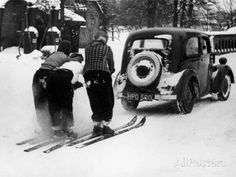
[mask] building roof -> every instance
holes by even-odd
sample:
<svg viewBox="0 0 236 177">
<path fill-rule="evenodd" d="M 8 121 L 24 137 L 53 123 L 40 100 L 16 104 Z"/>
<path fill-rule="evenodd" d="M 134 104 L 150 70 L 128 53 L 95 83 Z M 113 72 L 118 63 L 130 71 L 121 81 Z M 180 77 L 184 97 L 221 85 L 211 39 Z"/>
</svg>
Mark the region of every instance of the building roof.
<svg viewBox="0 0 236 177">
<path fill-rule="evenodd" d="M 64 9 L 65 17 L 66 17 L 73 21 L 80 22 L 86 22 L 86 20 L 81 16 L 66 8 Z M 35 5 L 33 6 L 37 8 L 38 8 L 44 11 L 45 9 L 46 11 L 45 7 L 45 5 L 44 7 L 41 3 L 37 3 L 37 0 L 24 0 L 25 2 L 29 2 Z M 4 7 L 5 5 L 9 0 L 1 0 L 0 3 L 0 7 Z M 56 7 L 57 10 L 58 6 L 58 4 Z"/>
<path fill-rule="evenodd" d="M 69 18 L 73 21 L 82 22 L 86 22 L 86 20 L 81 16 L 66 8 L 65 7 L 64 12 L 65 17 Z"/>
<path fill-rule="evenodd" d="M 6 3 L 8 0 L 1 0 L 0 3 L 0 7 L 3 7 Z"/>
<path fill-rule="evenodd" d="M 7 2 L 11 0 L 1 0 L 0 3 L 0 7 L 4 7 Z M 23 1 L 28 2 L 34 4 L 38 1 L 36 0 L 25 0 Z"/>
</svg>

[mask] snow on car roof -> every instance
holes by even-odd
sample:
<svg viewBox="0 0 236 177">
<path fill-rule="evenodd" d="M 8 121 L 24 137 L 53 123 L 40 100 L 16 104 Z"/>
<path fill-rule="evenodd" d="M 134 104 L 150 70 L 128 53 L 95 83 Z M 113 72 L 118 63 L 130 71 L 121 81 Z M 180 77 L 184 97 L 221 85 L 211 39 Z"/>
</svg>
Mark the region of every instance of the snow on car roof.
<svg viewBox="0 0 236 177">
<path fill-rule="evenodd" d="M 194 29 L 186 28 L 182 28 L 172 27 L 174 28 L 166 27 L 160 27 L 156 28 L 148 28 L 137 30 L 131 33 L 130 34 L 128 38 L 131 39 L 135 38 L 152 37 L 158 34 L 158 35 L 165 34 L 173 35 L 174 33 L 175 35 L 177 34 L 181 36 L 184 36 L 191 33 L 193 34 L 193 33 L 197 34 L 208 35 L 205 32 Z"/>
<path fill-rule="evenodd" d="M 236 34 L 236 27 L 235 26 L 230 28 L 225 32 Z"/>
</svg>

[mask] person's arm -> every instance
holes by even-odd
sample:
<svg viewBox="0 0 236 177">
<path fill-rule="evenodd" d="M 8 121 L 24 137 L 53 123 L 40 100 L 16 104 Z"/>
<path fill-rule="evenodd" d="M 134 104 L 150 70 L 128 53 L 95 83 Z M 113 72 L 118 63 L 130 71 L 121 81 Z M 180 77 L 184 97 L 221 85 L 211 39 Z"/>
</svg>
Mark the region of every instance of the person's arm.
<svg viewBox="0 0 236 177">
<path fill-rule="evenodd" d="M 70 61 L 77 61 L 81 63 L 82 61 L 83 63 L 83 59 L 84 60 L 82 55 L 77 53 L 72 53 L 69 58 Z"/>
<path fill-rule="evenodd" d="M 107 53 L 108 56 L 107 57 L 109 69 L 111 73 L 111 74 L 115 72 L 114 64 L 113 53 L 110 47 L 108 47 L 108 55 Z"/>
<path fill-rule="evenodd" d="M 73 62 L 73 68 L 74 66 L 73 72 L 72 70 L 74 76 L 73 77 L 71 83 L 72 81 L 72 86 L 74 90 L 79 89 L 77 88 L 83 87 L 83 85 L 79 80 L 79 75 L 82 74 L 83 66 L 80 62 L 76 61 L 77 62 Z"/>
<path fill-rule="evenodd" d="M 83 87 L 83 84 L 81 82 L 77 81 L 73 84 L 72 83 L 73 90 L 75 90 L 81 87 Z"/>
</svg>

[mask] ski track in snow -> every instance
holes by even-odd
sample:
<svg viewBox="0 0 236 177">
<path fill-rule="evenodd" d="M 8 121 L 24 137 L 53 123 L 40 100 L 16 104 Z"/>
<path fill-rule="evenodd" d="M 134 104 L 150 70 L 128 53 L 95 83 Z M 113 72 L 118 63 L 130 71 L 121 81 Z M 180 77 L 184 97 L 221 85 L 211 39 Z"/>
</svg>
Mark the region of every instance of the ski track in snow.
<svg viewBox="0 0 236 177">
<path fill-rule="evenodd" d="M 231 94 L 228 101 L 222 102 L 212 99 L 212 97 L 206 97 L 197 102 L 191 114 L 186 115 L 176 114 L 173 108 L 173 103 L 167 102 L 161 102 L 141 103 L 136 112 L 127 112 L 122 108 L 119 100 L 116 100 L 114 111 L 114 117 L 110 127 L 116 127 L 128 121 L 134 114 L 138 114 L 139 119 L 142 115 L 147 115 L 147 121 L 145 125 L 139 129 L 104 141 L 82 149 L 77 149 L 73 147 L 64 147 L 56 151 L 49 154 L 41 153 L 46 147 L 30 153 L 22 152 L 28 145 L 20 146 L 16 146 L 15 143 L 32 136 L 34 131 L 37 127 L 36 119 L 33 104 L 31 86 L 33 74 L 40 65 L 39 52 L 35 51 L 31 54 L 21 56 L 19 60 L 15 59 L 18 51 L 16 47 L 12 47 L 0 52 L 0 126 L 0 177 L 62 177 L 66 176 L 75 177 L 81 176 L 82 177 L 141 177 L 145 176 L 150 177 L 163 176 L 174 177 L 181 177 L 185 176 L 198 177 L 204 176 L 211 177 L 234 177 L 236 172 L 236 86 L 232 85 Z M 81 88 L 75 92 L 74 105 L 75 130 L 82 135 L 92 130 L 92 122 L 90 118 L 91 112 L 85 88 Z M 115 55 L 116 74 L 120 68 L 121 60 L 126 34 L 121 34 L 121 41 L 109 42 Z M 236 66 L 235 53 L 225 55 L 228 59 L 228 63 L 236 73 Z"/>
</svg>

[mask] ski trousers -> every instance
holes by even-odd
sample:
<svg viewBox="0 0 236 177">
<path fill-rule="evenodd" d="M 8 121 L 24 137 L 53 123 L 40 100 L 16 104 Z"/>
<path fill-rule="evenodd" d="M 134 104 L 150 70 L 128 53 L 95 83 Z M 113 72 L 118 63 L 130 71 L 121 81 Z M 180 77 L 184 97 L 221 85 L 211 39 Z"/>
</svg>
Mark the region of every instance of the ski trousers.
<svg viewBox="0 0 236 177">
<path fill-rule="evenodd" d="M 71 82 L 73 75 L 72 71 L 65 69 L 59 69 L 52 72 L 48 75 L 47 82 L 48 103 L 49 105 L 49 114 L 50 112 L 52 126 L 62 126 L 63 129 L 67 129 L 69 127 L 73 126 L 74 123 L 73 118 L 73 101 L 74 91 Z"/>
<path fill-rule="evenodd" d="M 98 122 L 103 121 L 107 121 L 107 122 L 111 121 L 113 114 L 114 101 L 114 97 L 112 85 L 112 81 L 111 74 L 107 72 L 98 70 L 91 70 L 93 71 L 88 71 L 84 74 L 84 78 L 87 84 L 87 93 L 89 98 L 90 104 L 91 109 L 93 113 L 91 118 L 93 119 L 91 120 Z"/>
</svg>

